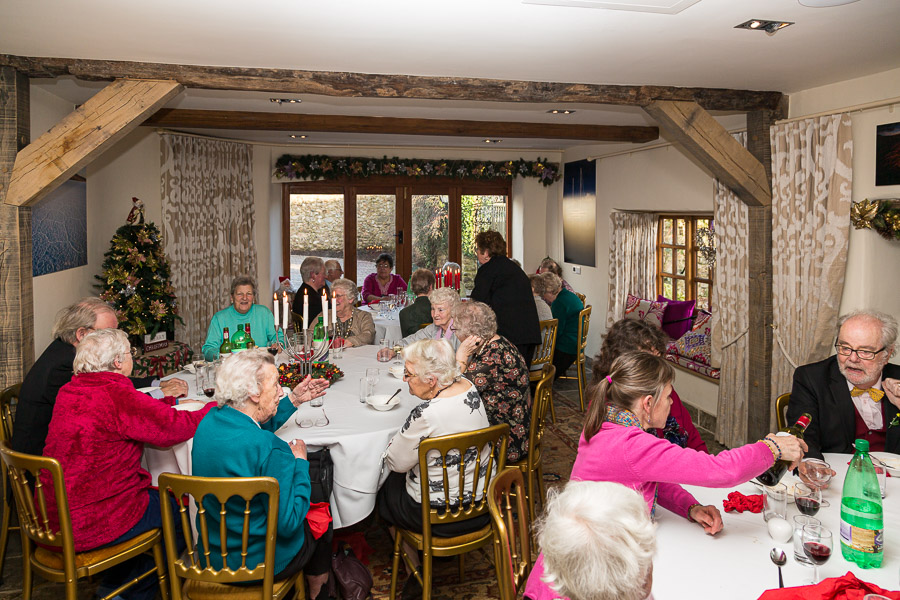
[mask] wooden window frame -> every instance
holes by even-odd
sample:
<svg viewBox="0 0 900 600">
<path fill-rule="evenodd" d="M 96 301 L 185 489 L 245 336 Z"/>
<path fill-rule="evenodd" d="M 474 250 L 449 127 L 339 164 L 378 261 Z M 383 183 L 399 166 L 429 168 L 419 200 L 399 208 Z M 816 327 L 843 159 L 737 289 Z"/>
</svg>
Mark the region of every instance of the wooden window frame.
<svg viewBox="0 0 900 600">
<path fill-rule="evenodd" d="M 656 285 L 657 295 L 663 295 L 663 278 L 669 278 L 673 280 L 673 296 L 675 296 L 675 280 L 681 280 L 685 281 L 685 300 L 697 300 L 698 284 L 709 284 L 709 311 L 714 307 L 713 286 L 715 275 L 714 266 L 710 267 L 710 277 L 704 278 L 697 275 L 697 265 L 698 249 L 696 242 L 697 221 L 702 220 L 709 220 L 712 224 L 713 214 L 659 214 L 658 219 L 658 228 L 656 248 Z M 672 265 L 673 271 L 677 269 L 676 250 L 685 249 L 685 274 L 663 272 L 663 249 L 672 249 L 673 259 Z M 663 241 L 663 220 L 673 220 L 673 239 L 671 244 Z M 685 221 L 685 245 L 677 244 L 677 223 L 679 219 Z"/>
</svg>

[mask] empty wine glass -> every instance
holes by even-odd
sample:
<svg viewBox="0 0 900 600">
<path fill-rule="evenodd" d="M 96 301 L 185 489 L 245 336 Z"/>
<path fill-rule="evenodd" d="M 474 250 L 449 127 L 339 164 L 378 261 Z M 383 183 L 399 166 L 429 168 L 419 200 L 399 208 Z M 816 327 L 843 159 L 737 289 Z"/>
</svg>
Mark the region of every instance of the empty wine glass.
<svg viewBox="0 0 900 600">
<path fill-rule="evenodd" d="M 819 584 L 818 566 L 825 564 L 829 559 L 832 553 L 833 543 L 832 532 L 821 524 L 817 525 L 810 524 L 803 527 L 802 534 L 802 539 L 804 552 L 814 566 L 814 571 L 812 584 Z"/>
<path fill-rule="evenodd" d="M 825 461 L 820 459 L 811 458 L 802 460 L 806 467 L 806 475 L 810 482 L 821 490 L 825 488 L 832 477 L 832 471 L 831 466 Z M 827 507 L 831 504 L 825 499 L 821 497 L 821 507 Z"/>
<path fill-rule="evenodd" d="M 794 485 L 794 490 L 793 494 L 795 499 L 795 503 L 799 511 L 803 514 L 811 516 L 815 516 L 819 511 L 821 504 L 821 489 L 813 486 L 802 483 L 798 483 Z"/>
<path fill-rule="evenodd" d="M 375 387 L 379 381 L 380 377 L 380 369 L 372 367 L 366 369 L 366 380 L 369 386 L 369 395 L 373 395 Z"/>
</svg>

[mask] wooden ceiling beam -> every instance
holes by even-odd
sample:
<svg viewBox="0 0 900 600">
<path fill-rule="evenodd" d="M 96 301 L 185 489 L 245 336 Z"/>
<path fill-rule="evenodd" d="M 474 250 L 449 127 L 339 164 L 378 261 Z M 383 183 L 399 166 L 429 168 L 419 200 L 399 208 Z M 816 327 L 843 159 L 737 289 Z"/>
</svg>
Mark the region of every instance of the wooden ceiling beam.
<svg viewBox="0 0 900 600">
<path fill-rule="evenodd" d="M 645 111 L 659 123 L 672 137 L 711 171 L 714 176 L 731 188 L 740 199 L 749 206 L 770 206 L 772 197 L 771 189 L 764 166 L 703 108 L 694 102 L 680 102 L 656 101 L 644 107 Z"/>
<path fill-rule="evenodd" d="M 659 139 L 659 128 L 654 126 L 575 125 L 569 124 L 428 119 L 260 112 L 181 109 L 161 109 L 143 123 L 162 127 L 185 128 L 310 132 L 331 132 L 505 138 L 559 139 L 643 143 Z"/>
<path fill-rule="evenodd" d="M 37 139 L 18 152 L 6 197 L 3 202 L 16 206 L 28 206 L 40 200 L 124 136 L 140 125 L 146 116 L 153 113 L 182 90 L 182 86 L 174 81 L 117 80 L 107 86 Z"/>
<path fill-rule="evenodd" d="M 522 103 L 583 103 L 644 106 L 655 100 L 692 101 L 709 110 L 736 111 L 775 110 L 784 96 L 779 92 L 687 87 L 542 82 L 454 77 L 442 77 L 258 68 L 205 66 L 66 58 L 31 57 L 0 54 L 0 66 L 11 66 L 33 78 L 51 78 L 70 76 L 85 80 L 112 80 L 118 78 L 147 79 L 172 79 L 189 88 L 309 94 L 340 97 L 369 97 L 511 102 Z"/>
</svg>

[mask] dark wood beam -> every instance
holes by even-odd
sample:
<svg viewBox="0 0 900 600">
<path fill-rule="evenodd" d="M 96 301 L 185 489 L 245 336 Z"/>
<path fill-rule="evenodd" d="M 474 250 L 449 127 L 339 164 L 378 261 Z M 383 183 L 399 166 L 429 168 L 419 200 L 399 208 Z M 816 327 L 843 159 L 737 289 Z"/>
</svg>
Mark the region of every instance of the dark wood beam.
<svg viewBox="0 0 900 600">
<path fill-rule="evenodd" d="M 777 108 L 783 96 L 780 92 L 687 87 L 542 82 L 454 77 L 440 77 L 255 68 L 203 66 L 64 58 L 31 57 L 0 54 L 0 65 L 11 66 L 34 78 L 73 76 L 80 79 L 107 81 L 119 78 L 148 79 L 172 79 L 190 88 L 272 92 L 347 97 L 363 97 L 493 101 L 525 103 L 584 103 L 643 106 L 655 100 L 692 101 L 709 110 L 735 111 L 770 110 Z"/>
<path fill-rule="evenodd" d="M 656 140 L 659 136 L 658 126 L 573 125 L 569 124 L 428 119 L 284 113 L 179 109 L 162 109 L 147 119 L 143 124 L 163 127 L 186 128 L 252 130 L 311 132 L 334 132 L 475 137 L 557 139 L 642 143 Z"/>
</svg>

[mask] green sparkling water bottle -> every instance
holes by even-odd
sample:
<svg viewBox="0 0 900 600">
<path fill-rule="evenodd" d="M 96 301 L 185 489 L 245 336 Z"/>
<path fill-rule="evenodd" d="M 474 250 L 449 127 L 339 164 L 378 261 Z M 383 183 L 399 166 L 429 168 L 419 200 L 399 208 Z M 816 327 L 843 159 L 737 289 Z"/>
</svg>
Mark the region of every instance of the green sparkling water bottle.
<svg viewBox="0 0 900 600">
<path fill-rule="evenodd" d="M 841 537 L 841 549 L 844 559 L 855 563 L 862 568 L 876 568 L 881 566 L 883 555 L 883 542 L 884 528 L 882 502 L 880 487 L 872 462 L 869 456 L 869 441 L 856 439 L 855 444 L 856 451 L 849 465 L 842 492 L 840 533 Z"/>
</svg>

